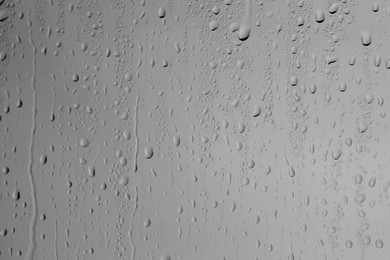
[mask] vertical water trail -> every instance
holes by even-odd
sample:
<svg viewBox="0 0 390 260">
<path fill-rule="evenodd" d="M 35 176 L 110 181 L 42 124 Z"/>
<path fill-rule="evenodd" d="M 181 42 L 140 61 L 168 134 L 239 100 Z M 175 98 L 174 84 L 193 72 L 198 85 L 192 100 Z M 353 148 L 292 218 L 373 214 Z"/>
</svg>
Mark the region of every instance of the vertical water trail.
<svg viewBox="0 0 390 260">
<path fill-rule="evenodd" d="M 241 22 L 239 30 L 239 39 L 243 41 L 249 38 L 251 31 L 252 10 L 252 0 L 247 0 L 245 14 Z"/>
<path fill-rule="evenodd" d="M 55 260 L 58 260 L 58 251 L 57 247 L 58 237 L 58 232 L 57 219 L 55 219 L 55 233 L 54 248 Z"/>
<path fill-rule="evenodd" d="M 138 208 L 138 191 L 137 187 L 134 187 L 135 194 L 134 201 L 134 205 L 132 217 L 134 219 L 135 214 Z"/>
<path fill-rule="evenodd" d="M 135 259 L 135 255 L 136 251 L 135 252 L 135 247 L 132 236 L 133 228 L 131 223 L 130 225 L 130 229 L 128 233 L 129 238 L 130 240 L 130 244 L 132 248 L 132 251 L 131 260 L 134 260 Z"/>
<path fill-rule="evenodd" d="M 10 94 L 8 90 L 6 89 L 4 89 L 4 94 L 6 98 L 6 104 L 4 108 L 4 112 L 7 113 L 9 113 L 10 109 Z"/>
<path fill-rule="evenodd" d="M 27 18 L 29 30 L 29 42 L 31 46 L 33 51 L 32 56 L 32 64 L 31 87 L 33 92 L 32 119 L 31 133 L 30 137 L 29 150 L 29 155 L 28 170 L 32 201 L 32 214 L 29 229 L 29 246 L 27 252 L 25 256 L 25 260 L 33 260 L 36 247 L 36 237 L 37 211 L 37 204 L 36 187 L 34 179 L 33 171 L 34 157 L 34 139 L 36 130 L 37 100 L 37 94 L 35 84 L 36 78 L 36 48 L 34 42 L 32 38 L 32 32 L 30 14 L 30 9 L 27 12 Z"/>
<path fill-rule="evenodd" d="M 137 172 L 138 167 L 137 163 L 138 151 L 138 145 L 139 147 L 138 138 L 137 130 L 138 124 L 138 108 L 139 96 L 137 96 L 136 101 L 135 108 L 134 106 L 135 111 L 134 118 L 134 128 L 135 144 L 134 161 L 134 172 Z"/>
<path fill-rule="evenodd" d="M 101 148 L 101 143 L 99 143 L 99 147 L 97 152 L 89 167 L 88 168 L 88 172 L 90 177 L 94 177 L 96 173 L 95 170 L 95 164 L 100 154 Z"/>
<path fill-rule="evenodd" d="M 290 177 L 294 177 L 295 175 L 295 170 L 291 165 L 288 160 L 285 152 L 285 147 L 283 147 L 283 150 L 284 160 L 287 165 L 289 169 L 289 175 Z"/>
</svg>

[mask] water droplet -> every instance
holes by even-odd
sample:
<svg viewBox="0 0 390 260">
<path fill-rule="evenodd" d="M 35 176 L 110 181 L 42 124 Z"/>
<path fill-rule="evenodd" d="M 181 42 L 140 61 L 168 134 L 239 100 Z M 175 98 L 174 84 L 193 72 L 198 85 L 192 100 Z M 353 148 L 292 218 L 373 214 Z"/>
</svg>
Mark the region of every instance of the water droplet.
<svg viewBox="0 0 390 260">
<path fill-rule="evenodd" d="M 212 31 L 216 30 L 219 26 L 219 25 L 218 21 L 214 20 L 212 21 L 210 21 L 209 26 L 210 30 Z"/>
<path fill-rule="evenodd" d="M 6 59 L 7 55 L 4 51 L 0 51 L 0 61 L 4 61 Z"/>
<path fill-rule="evenodd" d="M 363 235 L 362 241 L 364 245 L 369 245 L 371 242 L 371 237 L 369 235 L 365 235 L 364 237 Z"/>
<path fill-rule="evenodd" d="M 375 243 L 376 247 L 380 249 L 383 248 L 384 245 L 383 240 L 379 239 L 377 239 Z"/>
<path fill-rule="evenodd" d="M 366 195 L 362 193 L 360 193 L 355 196 L 355 201 L 360 204 L 364 202 L 366 198 Z"/>
<path fill-rule="evenodd" d="M 40 162 L 43 166 L 44 165 L 47 163 L 47 155 L 46 154 L 42 154 L 40 157 Z"/>
<path fill-rule="evenodd" d="M 149 227 L 151 224 L 151 220 L 148 218 L 144 220 L 144 225 L 145 227 Z"/>
<path fill-rule="evenodd" d="M 82 147 L 87 148 L 85 147 L 89 146 L 90 142 L 87 138 L 83 137 L 79 139 L 79 145 Z"/>
<path fill-rule="evenodd" d="M 158 11 L 158 15 L 160 18 L 164 18 L 166 14 L 166 10 L 162 7 L 160 7 Z"/>
<path fill-rule="evenodd" d="M 329 9 L 329 13 L 333 14 L 337 12 L 339 8 L 339 4 L 338 3 L 334 3 L 330 5 Z"/>
<path fill-rule="evenodd" d="M 154 152 L 152 147 L 148 146 L 149 147 L 145 147 L 144 152 L 145 157 L 148 159 L 152 158 Z"/>
<path fill-rule="evenodd" d="M 178 147 L 180 144 L 180 137 L 176 135 L 176 136 L 173 137 L 173 142 L 176 147 Z"/>
<path fill-rule="evenodd" d="M 346 243 L 346 247 L 348 248 L 352 248 L 353 246 L 353 242 L 351 240 L 347 240 Z"/>
<path fill-rule="evenodd" d="M 325 20 L 325 12 L 321 9 L 317 9 L 315 13 L 315 18 L 316 22 L 321 23 Z"/>
<path fill-rule="evenodd" d="M 20 192 L 18 189 L 14 189 L 12 193 L 12 198 L 16 201 L 18 201 L 20 198 L 21 197 Z"/>
<path fill-rule="evenodd" d="M 361 41 L 364 46 L 367 46 L 371 44 L 372 40 L 372 38 L 370 32 L 368 30 L 365 30 L 361 31 Z"/>
<path fill-rule="evenodd" d="M 8 12 L 7 11 L 3 9 L 4 10 L 0 10 L 0 22 L 1 22 L 5 21 L 8 17 Z"/>
<path fill-rule="evenodd" d="M 296 174 L 294 168 L 290 166 L 289 167 L 289 176 L 293 178 L 295 175 Z"/>
<path fill-rule="evenodd" d="M 379 4 L 378 3 L 374 3 L 372 6 L 373 13 L 374 12 L 378 12 L 379 10 Z"/>
<path fill-rule="evenodd" d="M 88 169 L 88 175 L 91 177 L 95 177 L 96 173 L 95 167 L 93 166 L 89 166 Z"/>
<path fill-rule="evenodd" d="M 126 176 L 122 176 L 119 181 L 119 184 L 123 186 L 127 186 L 129 182 L 129 178 Z"/>
<path fill-rule="evenodd" d="M 252 116 L 254 117 L 258 117 L 261 113 L 261 111 L 262 111 L 260 106 L 259 105 L 255 105 L 254 109 L 253 110 Z"/>
<path fill-rule="evenodd" d="M 332 155 L 331 153 L 333 159 L 335 160 L 339 160 L 340 156 L 341 158 L 342 150 L 340 148 L 336 148 L 332 151 Z"/>
</svg>

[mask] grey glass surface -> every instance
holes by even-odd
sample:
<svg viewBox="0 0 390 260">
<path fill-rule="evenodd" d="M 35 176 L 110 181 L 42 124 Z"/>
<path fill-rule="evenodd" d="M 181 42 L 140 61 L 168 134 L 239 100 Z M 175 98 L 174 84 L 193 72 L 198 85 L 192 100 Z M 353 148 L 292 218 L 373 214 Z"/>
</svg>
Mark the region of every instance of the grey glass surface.
<svg viewBox="0 0 390 260">
<path fill-rule="evenodd" d="M 390 1 L 320 0 L 0 0 L 0 259 L 48 260 L 79 259 L 150 259 L 163 260 L 220 259 L 297 260 L 390 259 L 390 138 L 388 113 L 390 102 Z"/>
</svg>

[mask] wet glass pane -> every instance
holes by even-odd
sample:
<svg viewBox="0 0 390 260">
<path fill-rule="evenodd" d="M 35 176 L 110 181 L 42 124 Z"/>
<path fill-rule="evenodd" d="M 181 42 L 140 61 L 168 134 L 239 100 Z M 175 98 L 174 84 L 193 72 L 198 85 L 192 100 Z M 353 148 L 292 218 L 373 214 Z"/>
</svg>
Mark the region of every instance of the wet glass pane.
<svg viewBox="0 0 390 260">
<path fill-rule="evenodd" d="M 328 0 L 0 0 L 0 259 L 49 260 L 77 259 L 184 260 L 220 259 L 299 260 L 389 259 L 390 253 L 390 174 L 390 121 L 387 114 L 390 110 L 390 1 Z"/>
</svg>

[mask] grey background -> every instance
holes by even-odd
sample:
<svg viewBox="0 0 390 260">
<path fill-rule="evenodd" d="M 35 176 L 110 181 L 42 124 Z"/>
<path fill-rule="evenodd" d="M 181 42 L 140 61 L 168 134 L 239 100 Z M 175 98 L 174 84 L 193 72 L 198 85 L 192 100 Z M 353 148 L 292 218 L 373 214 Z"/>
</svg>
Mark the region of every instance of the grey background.
<svg viewBox="0 0 390 260">
<path fill-rule="evenodd" d="M 389 126 L 390 6 L 388 1 L 376 1 L 182 0 L 0 0 L 0 168 L 0 259 L 162 259 L 320 259 L 390 259 L 389 149 L 390 145 Z"/>
</svg>

